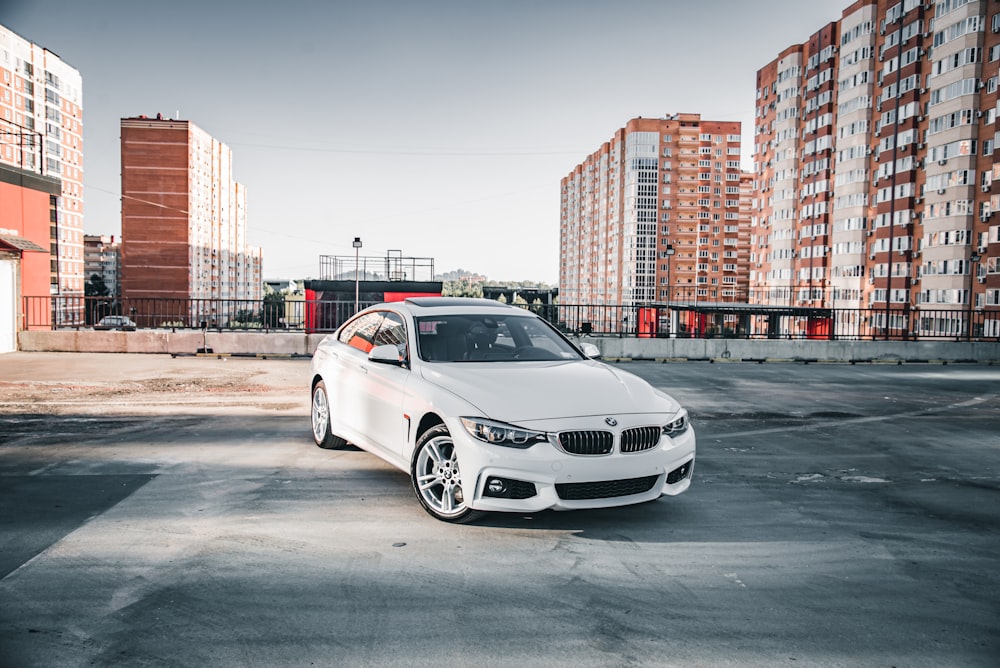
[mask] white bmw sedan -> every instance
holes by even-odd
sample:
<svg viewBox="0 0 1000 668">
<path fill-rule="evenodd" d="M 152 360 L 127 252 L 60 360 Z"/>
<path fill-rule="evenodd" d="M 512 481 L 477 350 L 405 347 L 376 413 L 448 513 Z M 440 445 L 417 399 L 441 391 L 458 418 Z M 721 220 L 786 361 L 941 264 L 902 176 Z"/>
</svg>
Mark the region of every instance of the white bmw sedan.
<svg viewBox="0 0 1000 668">
<path fill-rule="evenodd" d="M 578 348 L 546 321 L 522 309 L 487 300 L 456 298 L 413 298 L 402 302 L 377 305 L 361 311 L 318 345 L 311 364 L 311 427 L 317 446 L 334 449 L 352 443 L 409 473 L 416 496 L 428 513 L 445 522 L 467 522 L 484 511 L 519 512 L 600 508 L 640 503 L 685 491 L 690 485 L 697 441 L 685 410 L 671 397 L 631 374 L 596 360 L 598 349 L 589 343 Z"/>
</svg>

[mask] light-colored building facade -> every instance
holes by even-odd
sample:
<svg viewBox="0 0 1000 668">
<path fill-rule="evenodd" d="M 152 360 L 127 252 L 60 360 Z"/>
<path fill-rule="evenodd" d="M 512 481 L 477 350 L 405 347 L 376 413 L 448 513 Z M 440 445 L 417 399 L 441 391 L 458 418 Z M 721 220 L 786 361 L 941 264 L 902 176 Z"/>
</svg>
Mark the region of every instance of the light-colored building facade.
<svg viewBox="0 0 1000 668">
<path fill-rule="evenodd" d="M 875 68 L 877 62 L 875 47 L 876 5 L 860 4 L 852 11 L 846 11 L 839 25 L 840 39 L 837 56 L 829 62 L 831 66 L 836 65 L 835 149 L 831 155 L 834 170 L 831 181 L 832 209 L 829 222 L 828 275 L 828 289 L 821 294 L 818 306 L 828 305 L 848 311 L 837 312 L 843 326 L 854 327 L 858 325 L 858 314 L 850 312 L 863 304 L 869 285 L 866 272 L 868 243 L 872 229 L 868 224 L 873 168 L 871 137 L 874 130 L 872 112 L 876 81 Z"/>
<path fill-rule="evenodd" d="M 1000 299 L 1000 228 L 992 214 L 1000 204 L 997 140 L 997 86 L 1000 75 L 1000 5 L 983 1 L 859 0 L 844 9 L 841 18 L 782 52 L 757 74 L 754 163 L 755 195 L 751 217 L 751 302 L 834 308 L 842 326 L 875 334 L 970 335 L 972 307 L 995 310 Z M 1000 334 L 1000 315 L 987 314 L 982 333 L 990 337 Z M 847 309 L 872 309 L 864 315 Z"/>
<path fill-rule="evenodd" d="M 560 234 L 560 301 L 564 304 L 626 306 L 688 301 L 737 301 L 745 298 L 748 255 L 746 248 L 748 233 L 744 218 L 748 208 L 740 202 L 749 191 L 749 181 L 743 181 L 740 166 L 741 123 L 703 120 L 698 114 L 677 114 L 659 118 L 635 118 L 562 180 Z"/>
<path fill-rule="evenodd" d="M 802 117 L 801 96 L 805 63 L 801 45 L 787 49 L 774 61 L 757 73 L 757 111 L 755 119 L 755 200 L 753 204 L 755 215 L 751 220 L 752 249 L 750 283 L 752 287 L 750 300 L 764 303 L 780 303 L 789 301 L 793 285 L 793 265 L 794 237 L 798 212 L 800 147 L 802 139 Z"/>
<path fill-rule="evenodd" d="M 94 275 L 100 277 L 108 291 L 108 295 L 115 297 L 120 296 L 120 278 L 121 274 L 120 255 L 120 242 L 116 240 L 114 236 L 104 235 L 84 235 L 85 275 L 88 283 Z"/>
<path fill-rule="evenodd" d="M 165 119 L 159 116 L 121 119 L 122 195 L 122 294 L 125 299 L 166 298 L 200 300 L 258 300 L 262 299 L 261 250 L 246 243 L 246 188 L 233 179 L 231 150 L 190 121 Z M 205 317 L 213 324 L 223 324 L 238 307 L 219 301 Z"/>
<path fill-rule="evenodd" d="M 56 301 L 59 320 L 64 324 L 77 324 L 84 314 L 77 298 L 84 294 L 83 209 L 83 140 L 82 78 L 80 72 L 49 50 L 27 40 L 0 24 L 0 164 L 28 177 L 39 176 L 58 183 L 58 194 L 53 194 L 47 239 L 33 239 L 51 253 L 45 293 L 68 298 Z M 8 220 L 1 227 L 16 228 L 15 221 Z"/>
</svg>

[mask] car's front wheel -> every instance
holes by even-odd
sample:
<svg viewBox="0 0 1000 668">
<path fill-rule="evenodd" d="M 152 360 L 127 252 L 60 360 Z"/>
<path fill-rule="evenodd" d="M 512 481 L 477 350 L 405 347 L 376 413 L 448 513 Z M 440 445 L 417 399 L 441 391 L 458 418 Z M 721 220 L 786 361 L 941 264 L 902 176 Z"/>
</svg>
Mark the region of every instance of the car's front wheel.
<svg viewBox="0 0 1000 668">
<path fill-rule="evenodd" d="M 326 449 L 336 449 L 344 447 L 347 443 L 345 439 L 337 436 L 332 433 L 330 402 L 324 381 L 318 381 L 312 390 L 311 415 L 311 423 L 314 440 L 319 447 Z"/>
<path fill-rule="evenodd" d="M 455 523 L 463 523 L 471 521 L 482 514 L 468 507 L 453 441 L 445 425 L 438 425 L 425 432 L 418 441 L 411 467 L 411 477 L 413 488 L 420 502 L 427 512 L 439 520 Z"/>
</svg>

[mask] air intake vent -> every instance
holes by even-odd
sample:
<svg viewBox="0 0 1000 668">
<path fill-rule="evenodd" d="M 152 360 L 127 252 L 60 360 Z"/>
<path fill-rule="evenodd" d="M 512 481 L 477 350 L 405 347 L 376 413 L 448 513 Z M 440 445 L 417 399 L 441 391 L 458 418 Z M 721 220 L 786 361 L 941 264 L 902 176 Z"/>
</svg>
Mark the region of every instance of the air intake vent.
<svg viewBox="0 0 1000 668">
<path fill-rule="evenodd" d="M 623 453 L 631 453 L 645 451 L 654 448 L 659 442 L 662 431 L 660 427 L 641 427 L 626 430 L 622 433 L 621 438 L 620 451 Z"/>
<path fill-rule="evenodd" d="M 556 485 L 556 491 L 560 498 L 566 500 L 584 500 L 612 498 L 644 493 L 652 489 L 659 476 L 654 475 L 639 478 L 585 483 L 568 483 Z"/>
<path fill-rule="evenodd" d="M 610 453 L 613 447 L 613 436 L 611 432 L 603 431 L 577 431 L 573 432 L 563 432 L 558 435 L 559 444 L 567 453 L 577 455 L 602 455 Z"/>
</svg>

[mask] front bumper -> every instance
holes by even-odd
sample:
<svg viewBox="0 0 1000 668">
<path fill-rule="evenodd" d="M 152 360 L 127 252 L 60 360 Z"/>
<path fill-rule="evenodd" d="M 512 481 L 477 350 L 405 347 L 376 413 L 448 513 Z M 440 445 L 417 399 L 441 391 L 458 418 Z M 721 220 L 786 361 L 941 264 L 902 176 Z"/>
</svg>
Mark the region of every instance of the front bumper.
<svg viewBox="0 0 1000 668">
<path fill-rule="evenodd" d="M 551 443 L 539 443 L 525 450 L 487 444 L 472 438 L 459 423 L 448 425 L 455 445 L 467 503 L 476 510 L 507 512 L 536 512 L 549 509 L 568 510 L 603 508 L 630 505 L 653 500 L 663 495 L 678 495 L 690 487 L 695 458 L 696 438 L 693 426 L 677 437 L 662 437 L 656 447 L 639 453 L 621 453 L 617 446 L 607 455 L 570 455 Z"/>
</svg>

